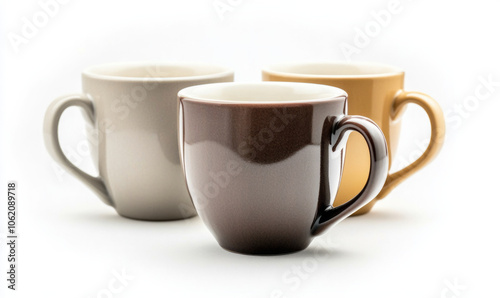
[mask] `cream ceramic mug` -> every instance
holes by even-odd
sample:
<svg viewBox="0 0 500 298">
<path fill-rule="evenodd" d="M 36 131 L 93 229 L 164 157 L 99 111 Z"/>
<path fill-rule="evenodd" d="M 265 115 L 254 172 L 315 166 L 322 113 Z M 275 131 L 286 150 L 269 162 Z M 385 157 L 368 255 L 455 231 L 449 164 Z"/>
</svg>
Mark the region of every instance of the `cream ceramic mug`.
<svg viewBox="0 0 500 298">
<path fill-rule="evenodd" d="M 47 108 L 44 124 L 44 139 L 48 151 L 54 159 L 70 173 L 77 177 L 96 193 L 104 203 L 115 208 L 118 213 L 125 217 L 144 220 L 172 220 L 193 217 L 196 213 L 186 188 L 179 158 L 177 119 L 177 94 L 179 90 L 190 86 L 209 83 L 233 81 L 233 71 L 224 67 L 206 64 L 184 63 L 150 63 L 135 62 L 98 65 L 85 69 L 82 74 L 82 93 L 59 97 Z M 97 135 L 95 145 L 91 146 L 93 158 L 99 173 L 98 177 L 92 177 L 71 163 L 61 149 L 58 137 L 58 125 L 62 113 L 70 106 L 81 107 L 91 128 L 86 132 Z"/>
</svg>

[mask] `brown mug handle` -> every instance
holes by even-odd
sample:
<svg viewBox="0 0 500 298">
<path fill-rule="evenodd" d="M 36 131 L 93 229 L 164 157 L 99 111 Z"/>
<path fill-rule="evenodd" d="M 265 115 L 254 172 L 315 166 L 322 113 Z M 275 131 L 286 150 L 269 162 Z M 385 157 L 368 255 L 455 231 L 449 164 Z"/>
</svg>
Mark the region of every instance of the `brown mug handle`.
<svg viewBox="0 0 500 298">
<path fill-rule="evenodd" d="M 428 146 L 422 155 L 414 162 L 402 169 L 394 173 L 388 175 L 387 179 L 383 188 L 377 197 L 377 199 L 383 198 L 398 185 L 410 176 L 433 160 L 439 152 L 444 142 L 445 132 L 445 122 L 443 113 L 438 103 L 431 97 L 423 93 L 416 92 L 400 91 L 394 99 L 391 112 L 391 118 L 396 119 L 407 104 L 413 103 L 418 105 L 424 109 L 429 118 L 431 126 L 431 138 Z"/>
<path fill-rule="evenodd" d="M 365 139 L 369 148 L 371 162 L 369 176 L 367 181 L 361 192 L 352 199 L 340 206 L 334 207 L 330 204 L 330 198 L 327 192 L 320 196 L 316 218 L 312 226 L 311 231 L 312 235 L 317 235 L 346 218 L 361 208 L 375 198 L 384 185 L 388 172 L 389 159 L 387 145 L 384 135 L 376 123 L 369 119 L 361 116 L 344 116 L 333 124 L 331 135 L 331 143 L 333 151 L 344 150 L 349 134 L 354 131 L 360 133 Z M 321 179 L 325 180 L 329 179 L 328 175 L 322 175 Z M 322 185 L 330 181 L 321 181 Z"/>
</svg>

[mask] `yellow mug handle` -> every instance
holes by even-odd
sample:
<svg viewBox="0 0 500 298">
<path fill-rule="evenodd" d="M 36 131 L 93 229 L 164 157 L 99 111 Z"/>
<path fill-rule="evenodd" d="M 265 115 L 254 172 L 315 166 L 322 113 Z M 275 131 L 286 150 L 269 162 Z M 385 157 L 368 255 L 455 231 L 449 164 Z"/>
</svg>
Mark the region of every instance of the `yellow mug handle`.
<svg viewBox="0 0 500 298">
<path fill-rule="evenodd" d="M 427 114 L 429 118 L 431 126 L 431 136 L 429 144 L 424 153 L 415 161 L 406 167 L 394 173 L 389 174 L 383 187 L 376 199 L 382 199 L 398 185 L 403 181 L 430 162 L 434 159 L 441 149 L 444 142 L 445 132 L 445 120 L 442 110 L 439 105 L 434 99 L 427 95 L 419 92 L 400 91 L 394 99 L 391 111 L 391 116 L 393 119 L 397 118 L 402 111 L 404 106 L 411 103 L 416 104 L 423 108 Z"/>
</svg>

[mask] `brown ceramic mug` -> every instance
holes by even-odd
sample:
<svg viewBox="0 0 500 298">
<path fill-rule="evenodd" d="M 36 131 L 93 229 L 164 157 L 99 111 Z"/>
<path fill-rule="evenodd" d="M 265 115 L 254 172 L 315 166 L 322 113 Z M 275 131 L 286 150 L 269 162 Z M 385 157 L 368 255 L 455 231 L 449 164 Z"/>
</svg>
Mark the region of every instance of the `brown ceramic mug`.
<svg viewBox="0 0 500 298">
<path fill-rule="evenodd" d="M 350 215 L 373 199 L 383 187 L 388 169 L 388 158 L 387 145 L 382 132 L 374 122 L 362 116 L 347 116 L 347 94 L 343 90 L 330 86 L 315 84 L 276 82 L 255 83 L 218 83 L 189 87 L 179 91 L 179 130 L 181 161 L 190 195 L 199 214 L 222 247 L 233 252 L 252 254 L 269 254 L 295 252 L 306 248 L 314 237 Z M 371 155 L 370 175 L 363 190 L 349 201 L 339 207 L 333 207 L 332 203 L 341 179 L 345 147 L 348 136 L 351 131 L 357 131 L 366 139 Z"/>
</svg>

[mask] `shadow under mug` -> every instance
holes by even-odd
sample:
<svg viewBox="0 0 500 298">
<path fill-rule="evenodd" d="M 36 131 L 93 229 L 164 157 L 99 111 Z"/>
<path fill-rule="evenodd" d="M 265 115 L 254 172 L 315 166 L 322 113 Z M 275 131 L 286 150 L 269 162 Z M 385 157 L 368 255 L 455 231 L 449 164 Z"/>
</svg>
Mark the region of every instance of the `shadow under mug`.
<svg viewBox="0 0 500 298">
<path fill-rule="evenodd" d="M 92 66 L 83 71 L 82 78 L 83 93 L 59 97 L 47 108 L 44 124 L 44 136 L 47 149 L 50 154 L 64 169 L 78 178 L 99 196 L 104 203 L 115 208 L 118 213 L 124 217 L 145 220 L 173 220 L 191 217 L 197 215 L 185 185 L 179 158 L 177 128 L 177 94 L 179 90 L 189 86 L 208 83 L 233 81 L 233 71 L 223 67 L 213 65 L 190 63 L 153 63 L 129 62 Z M 99 177 L 91 176 L 72 164 L 64 154 L 59 143 L 58 132 L 59 121 L 62 114 L 66 109 L 73 106 L 80 107 L 87 122 L 87 132 L 93 160 L 98 170 Z"/>
<path fill-rule="evenodd" d="M 258 83 L 219 83 L 190 87 L 179 91 L 179 129 L 181 160 L 189 192 L 199 215 L 222 247 L 230 251 L 248 254 L 268 254 L 287 253 L 301 250 L 307 247 L 314 237 L 347 217 L 366 204 L 379 193 L 387 176 L 388 166 L 387 146 L 382 132 L 374 122 L 364 117 L 346 115 L 347 95 L 343 90 L 329 86 L 303 83 L 262 82 Z M 331 205 L 340 181 L 346 141 L 351 131 L 359 132 L 368 144 L 371 163 L 369 177 L 363 189 L 343 205 L 335 207 Z"/>
<path fill-rule="evenodd" d="M 396 67 L 374 63 L 352 62 L 293 62 L 277 64 L 267 67 L 262 72 L 263 81 L 277 81 L 315 83 L 338 87 L 346 91 L 349 96 L 348 102 L 349 114 L 361 115 L 369 118 L 379 125 L 386 138 L 389 150 L 389 167 L 391 168 L 398 147 L 402 116 L 407 105 L 413 103 L 423 108 L 429 117 L 431 126 L 431 136 L 429 145 L 418 159 L 404 168 L 388 175 L 384 186 L 377 198 L 382 199 L 399 184 L 431 161 L 439 152 L 444 142 L 445 128 L 444 115 L 438 103 L 426 94 L 404 90 L 404 72 Z M 334 205 L 340 205 L 346 202 L 363 188 L 369 175 L 370 159 L 370 153 L 362 137 L 358 135 L 352 135 L 348 142 L 343 177 Z M 359 215 L 369 212 L 377 200 L 374 200 L 354 214 Z"/>
</svg>

